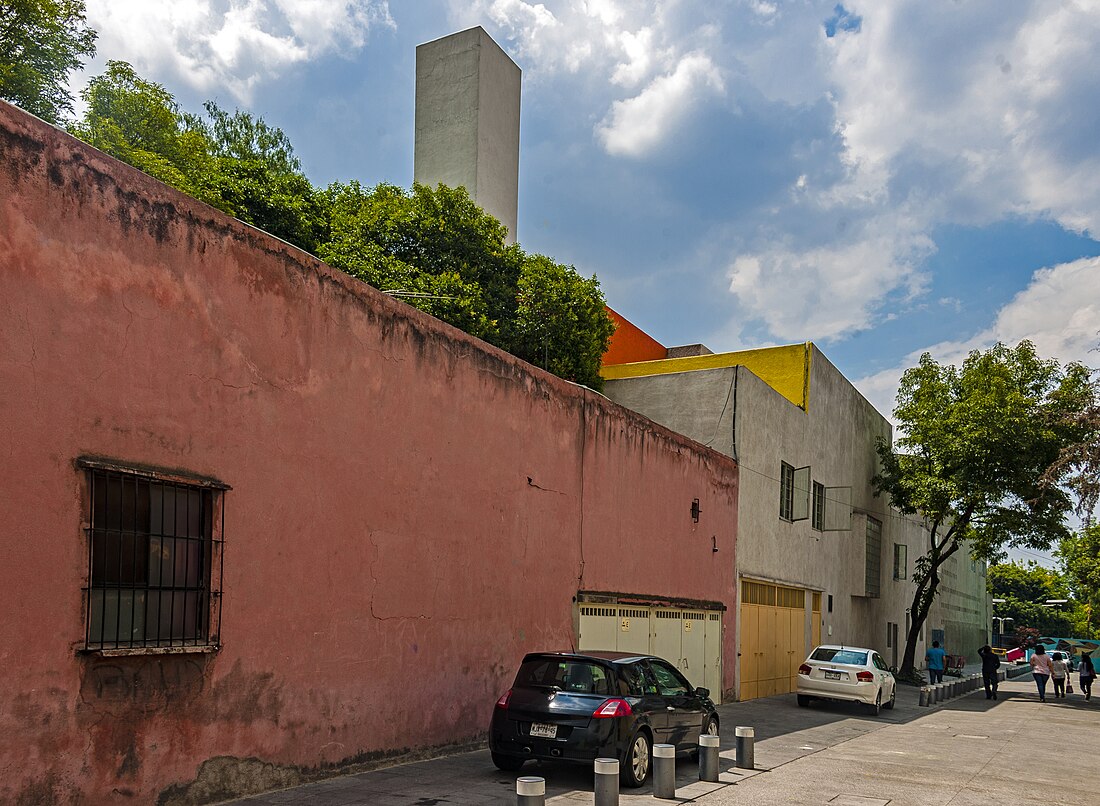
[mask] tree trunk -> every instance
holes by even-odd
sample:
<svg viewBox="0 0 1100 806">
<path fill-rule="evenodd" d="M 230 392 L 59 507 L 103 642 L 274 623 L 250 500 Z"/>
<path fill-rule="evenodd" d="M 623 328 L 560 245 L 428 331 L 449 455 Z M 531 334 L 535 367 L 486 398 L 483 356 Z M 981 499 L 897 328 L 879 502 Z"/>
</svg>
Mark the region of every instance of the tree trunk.
<svg viewBox="0 0 1100 806">
<path fill-rule="evenodd" d="M 910 610 L 911 623 L 906 639 L 906 645 L 898 675 L 903 678 L 913 678 L 915 674 L 915 659 L 916 645 L 921 631 L 925 624 L 940 583 L 938 570 L 960 547 L 958 536 L 960 523 L 969 523 L 969 510 L 965 515 L 965 519 L 953 525 L 948 531 L 943 541 L 937 544 L 936 539 L 937 526 L 933 526 L 930 536 L 929 566 L 928 571 L 918 582 Z"/>
<path fill-rule="evenodd" d="M 913 676 L 915 672 L 915 655 L 918 639 L 926 621 L 939 584 L 938 569 L 943 562 L 942 558 L 934 563 L 928 576 L 923 582 L 919 584 L 914 595 L 910 611 L 910 628 L 906 637 L 906 643 L 899 675 L 904 678 Z"/>
</svg>

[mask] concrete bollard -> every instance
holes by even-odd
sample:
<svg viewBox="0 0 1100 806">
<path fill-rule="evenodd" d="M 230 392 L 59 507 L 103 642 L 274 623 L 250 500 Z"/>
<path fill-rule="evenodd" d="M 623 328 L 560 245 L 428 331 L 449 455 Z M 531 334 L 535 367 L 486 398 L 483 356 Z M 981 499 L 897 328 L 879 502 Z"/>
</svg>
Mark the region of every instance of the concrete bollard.
<svg viewBox="0 0 1100 806">
<path fill-rule="evenodd" d="M 943 698 L 942 689 L 942 684 L 932 684 L 932 701 L 934 704 L 938 704 L 942 702 Z"/>
<path fill-rule="evenodd" d="M 919 691 L 919 706 L 925 707 L 929 705 L 929 691 L 927 687 L 922 686 Z"/>
<path fill-rule="evenodd" d="M 675 745 L 667 744 L 654 744 L 653 749 L 653 793 L 656 798 L 663 799 L 675 799 Z"/>
<path fill-rule="evenodd" d="M 754 769 L 754 727 L 742 727 L 740 726 L 735 728 L 735 749 L 736 755 L 735 766 L 744 769 Z"/>
<path fill-rule="evenodd" d="M 597 758 L 594 763 L 594 806 L 619 806 L 619 763 L 618 759 Z"/>
<path fill-rule="evenodd" d="M 702 734 L 699 739 L 699 780 L 707 782 L 719 782 L 719 760 L 720 738 L 716 735 Z"/>
<path fill-rule="evenodd" d="M 541 777 L 525 776 L 517 779 L 516 784 L 517 806 L 545 806 L 545 779 Z"/>
</svg>

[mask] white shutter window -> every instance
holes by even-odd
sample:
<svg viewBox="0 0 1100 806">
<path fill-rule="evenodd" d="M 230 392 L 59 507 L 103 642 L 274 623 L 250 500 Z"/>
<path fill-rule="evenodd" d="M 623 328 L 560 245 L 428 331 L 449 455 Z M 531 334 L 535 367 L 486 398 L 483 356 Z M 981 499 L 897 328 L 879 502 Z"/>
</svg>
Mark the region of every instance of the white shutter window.
<svg viewBox="0 0 1100 806">
<path fill-rule="evenodd" d="M 824 531 L 850 531 L 852 527 L 852 506 L 851 502 L 852 494 L 850 485 L 843 487 L 825 487 Z"/>
<path fill-rule="evenodd" d="M 799 521 L 808 519 L 810 515 L 811 503 L 811 468 L 807 466 L 793 470 L 793 495 L 791 521 Z"/>
</svg>

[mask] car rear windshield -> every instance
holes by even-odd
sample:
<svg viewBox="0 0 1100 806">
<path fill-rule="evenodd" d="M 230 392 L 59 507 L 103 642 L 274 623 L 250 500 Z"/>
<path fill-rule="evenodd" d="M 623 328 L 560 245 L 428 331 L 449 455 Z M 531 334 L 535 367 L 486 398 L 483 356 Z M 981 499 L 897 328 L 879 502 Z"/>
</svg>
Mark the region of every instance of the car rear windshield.
<svg viewBox="0 0 1100 806">
<path fill-rule="evenodd" d="M 610 695 L 612 690 L 611 671 L 597 662 L 573 659 L 547 658 L 535 658 L 526 661 L 522 664 L 515 681 L 516 687 L 553 687 L 564 691 L 591 694 Z"/>
<path fill-rule="evenodd" d="M 820 647 L 815 650 L 811 656 L 812 660 L 829 662 L 841 664 L 862 665 L 866 665 L 867 661 L 867 652 L 862 652 L 851 650 Z"/>
</svg>

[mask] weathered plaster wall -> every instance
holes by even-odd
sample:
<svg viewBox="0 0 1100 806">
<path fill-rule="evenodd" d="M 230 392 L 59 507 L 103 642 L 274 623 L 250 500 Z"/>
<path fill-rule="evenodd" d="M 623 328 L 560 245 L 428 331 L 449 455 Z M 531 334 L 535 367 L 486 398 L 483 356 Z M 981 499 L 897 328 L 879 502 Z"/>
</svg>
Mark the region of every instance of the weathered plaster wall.
<svg viewBox="0 0 1100 806">
<path fill-rule="evenodd" d="M 913 595 L 912 564 L 925 550 L 927 534 L 918 520 L 903 516 L 874 494 L 871 480 L 877 469 L 876 440 L 891 437 L 891 426 L 813 344 L 747 352 L 749 366 L 730 365 L 741 353 L 606 367 L 606 393 L 617 402 L 736 459 L 741 465 L 737 566 L 737 575 L 823 591 L 821 640 L 876 648 L 889 663 L 895 653 L 887 644 L 887 623 L 898 623 L 900 661 L 905 640 L 906 616 Z M 945 628 L 953 651 L 972 653 L 990 623 L 982 569 L 964 557 L 945 572 L 939 598 L 923 634 L 930 644 L 932 628 Z M 843 531 L 816 531 L 809 520 L 787 522 L 779 517 L 780 463 L 812 468 L 811 479 L 828 487 L 851 487 L 852 529 Z M 868 516 L 882 522 L 879 598 L 865 597 L 866 528 Z M 905 579 L 893 579 L 894 543 L 908 545 L 908 571 Z M 925 642 L 917 646 L 917 666 L 923 665 Z M 767 381 L 755 374 L 758 366 L 772 373 Z M 802 366 L 808 373 L 808 382 L 798 383 Z M 831 614 L 826 603 L 831 594 L 833 602 Z M 805 410 L 795 403 L 808 400 Z M 808 350 L 804 361 L 798 352 Z"/>
<path fill-rule="evenodd" d="M 0 497 L 5 526 L 0 542 L 0 802 L 202 802 L 253 789 L 280 786 L 375 758 L 477 740 L 524 651 L 570 646 L 573 595 L 583 588 L 723 601 L 732 607 L 737 475 L 735 463 L 577 386 L 558 380 L 326 267 L 288 245 L 225 217 L 0 102 Z M 208 475 L 227 482 L 222 649 L 210 655 L 102 658 L 82 654 L 88 550 L 83 528 L 86 479 L 73 460 L 86 454 Z M 726 689 L 732 689 L 733 629 L 724 641 Z M 688 516 L 692 498 L 702 500 L 701 524 Z"/>
</svg>

